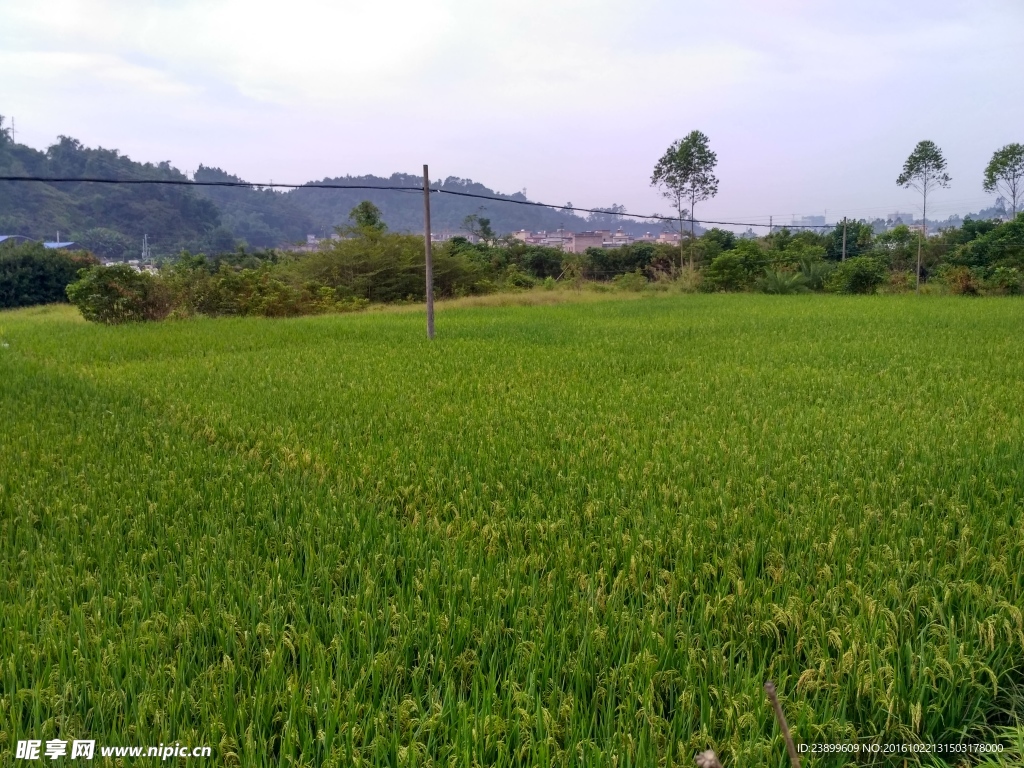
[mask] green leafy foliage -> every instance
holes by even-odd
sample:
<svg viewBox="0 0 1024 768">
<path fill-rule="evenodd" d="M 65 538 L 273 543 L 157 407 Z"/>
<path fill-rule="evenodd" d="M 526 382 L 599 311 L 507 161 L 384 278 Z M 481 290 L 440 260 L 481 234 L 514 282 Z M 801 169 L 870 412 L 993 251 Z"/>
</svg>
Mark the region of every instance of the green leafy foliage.
<svg viewBox="0 0 1024 768">
<path fill-rule="evenodd" d="M 269 188 L 241 187 L 214 187 L 204 186 L 196 188 L 196 194 L 215 203 L 220 213 L 223 226 L 235 238 L 254 248 L 273 248 L 289 242 L 304 241 L 308 234 L 322 233 L 325 226 L 317 223 L 311 215 L 289 195 Z M 200 164 L 194 175 L 194 180 L 201 182 L 242 182 L 243 179 L 217 168 Z"/>
<path fill-rule="evenodd" d="M 588 248 L 586 252 L 587 262 L 587 276 L 597 280 L 610 280 L 619 275 L 640 271 L 655 270 L 670 271 L 673 258 L 678 261 L 678 250 L 675 246 L 642 242 L 638 242 L 615 248 Z"/>
<path fill-rule="evenodd" d="M 952 294 L 959 295 L 975 296 L 981 293 L 982 278 L 976 271 L 964 266 L 952 266 L 941 273 L 940 278 Z"/>
<path fill-rule="evenodd" d="M 1017 143 L 1011 143 L 1001 148 L 994 153 L 984 172 L 983 186 L 984 190 L 991 193 L 998 192 L 1004 192 L 1009 198 L 1011 202 L 1011 213 L 1014 217 L 1020 210 L 1020 205 L 1024 196 L 1024 145 Z"/>
<path fill-rule="evenodd" d="M 808 292 L 807 279 L 801 272 L 795 272 L 766 269 L 763 276 L 757 282 L 757 287 L 762 293 L 780 295 L 804 293 Z"/>
<path fill-rule="evenodd" d="M 933 141 L 925 140 L 919 142 L 905 162 L 902 171 L 897 180 L 897 184 L 902 187 L 916 189 L 926 196 L 931 189 L 941 187 L 948 187 L 952 179 L 946 172 L 946 161 L 940 149 Z"/>
<path fill-rule="evenodd" d="M 880 258 L 884 258 L 890 268 L 897 271 L 905 271 L 913 269 L 916 262 L 916 257 L 919 235 L 903 223 L 875 237 L 874 251 Z"/>
<path fill-rule="evenodd" d="M 692 221 L 696 204 L 712 198 L 717 194 L 719 181 L 713 172 L 717 164 L 717 154 L 710 149 L 708 136 L 694 129 L 685 137 L 674 142 L 656 164 L 651 177 L 651 185 L 659 188 L 665 198 L 671 202 L 679 219 L 680 235 L 682 235 L 684 215 L 688 212 L 691 220 L 691 234 L 695 234 Z M 694 251 L 690 252 L 690 270 L 694 269 Z"/>
<path fill-rule="evenodd" d="M 379 208 L 370 201 L 364 200 L 354 207 L 349 215 L 350 227 L 347 231 L 351 233 L 365 237 L 371 237 L 382 234 L 388 229 Z"/>
<path fill-rule="evenodd" d="M 119 264 L 112 266 L 94 266 L 81 270 L 77 281 L 67 286 L 67 296 L 80 311 L 86 320 L 112 325 L 125 323 L 164 319 L 170 311 L 170 301 L 164 285 L 159 279 L 147 273 L 141 273 L 124 264 Z"/>
<path fill-rule="evenodd" d="M 36 239 L 53 239 L 59 230 L 63 240 L 79 241 L 99 256 L 107 258 L 124 258 L 133 248 L 136 258 L 141 250 L 143 236 L 148 235 L 155 256 L 172 256 L 185 247 L 195 250 L 231 250 L 236 240 L 222 225 L 221 217 L 215 204 L 187 187 L 151 185 L 122 186 L 103 184 L 73 183 L 56 184 L 0 182 L 0 233 L 24 235 Z M 74 139 L 62 135 L 45 153 L 10 141 L 0 144 L 0 173 L 7 175 L 183 180 L 187 177 L 168 163 L 146 164 L 134 162 L 114 150 L 87 148 Z"/>
<path fill-rule="evenodd" d="M 641 270 L 616 276 L 613 282 L 616 288 L 620 290 L 632 292 L 642 292 L 648 288 L 649 282 Z"/>
<path fill-rule="evenodd" d="M 858 256 L 867 255 L 872 251 L 874 234 L 871 225 L 863 221 L 848 220 L 845 224 L 846 234 L 846 258 Z M 822 237 L 827 259 L 835 261 L 841 261 L 843 252 L 843 235 L 844 225 L 840 222 L 836 227 Z"/>
<path fill-rule="evenodd" d="M 76 280 L 79 270 L 98 263 L 94 257 L 87 253 L 45 248 L 41 243 L 23 242 L 15 244 L 0 243 L 0 309 L 68 301 L 66 287 Z"/>
<path fill-rule="evenodd" d="M 904 188 L 914 188 L 922 194 L 922 227 L 927 230 L 927 205 L 929 196 L 932 191 L 950 186 L 951 178 L 946 171 L 947 163 L 941 151 L 935 143 L 929 140 L 925 140 L 918 143 L 904 164 L 903 169 L 897 180 L 897 184 Z M 916 281 L 919 286 L 922 279 L 922 269 L 921 252 L 919 248 L 916 269 Z"/>
<path fill-rule="evenodd" d="M 713 228 L 700 235 L 704 257 L 710 261 L 722 252 L 733 249 L 736 245 L 737 241 L 737 237 L 733 232 L 717 228 Z"/>
<path fill-rule="evenodd" d="M 804 282 L 808 289 L 815 291 L 820 291 L 824 289 L 826 279 L 834 267 L 834 263 L 827 262 L 811 257 L 803 257 L 799 263 L 799 271 L 803 278 Z"/>
<path fill-rule="evenodd" d="M 712 291 L 738 291 L 744 289 L 749 281 L 749 275 L 740 256 L 732 251 L 718 255 L 703 272 L 703 284 L 706 289 Z"/>
<path fill-rule="evenodd" d="M 960 247 L 955 249 L 948 258 L 948 263 L 955 266 L 978 267 L 990 270 L 1000 266 L 1007 267 L 1024 268 L 1024 213 L 1021 213 L 1012 221 L 997 225 L 990 222 L 977 225 L 973 238 Z"/>
<path fill-rule="evenodd" d="M 702 273 L 702 289 L 709 291 L 737 291 L 749 289 L 763 272 L 769 260 L 766 250 L 758 242 L 749 240 L 739 240 L 733 249 L 719 254 Z"/>
<path fill-rule="evenodd" d="M 880 259 L 870 256 L 860 256 L 851 258 L 837 264 L 825 280 L 825 289 L 835 293 L 858 294 L 871 294 L 876 292 L 879 287 L 885 283 L 887 276 L 887 272 L 883 263 Z"/>
</svg>

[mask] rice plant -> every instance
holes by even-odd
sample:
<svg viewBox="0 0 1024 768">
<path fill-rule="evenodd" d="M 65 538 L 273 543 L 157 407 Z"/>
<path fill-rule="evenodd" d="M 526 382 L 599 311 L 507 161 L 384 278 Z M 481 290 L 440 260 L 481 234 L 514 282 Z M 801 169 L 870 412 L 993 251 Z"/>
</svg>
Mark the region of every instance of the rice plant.
<svg viewBox="0 0 1024 768">
<path fill-rule="evenodd" d="M 0 313 L 0 754 L 7 763 L 17 739 L 91 738 L 114 744 L 209 743 L 219 764 L 251 766 L 692 766 L 695 755 L 712 748 L 725 766 L 784 766 L 787 758 L 762 686 L 772 679 L 797 743 L 956 743 L 990 741 L 1019 716 L 1024 656 L 1024 357 L 1019 353 L 1024 304 L 1014 298 L 656 295 L 553 306 L 462 307 L 439 312 L 435 343 L 425 340 L 421 313 L 400 312 L 274 320 L 243 318 L 107 327 L 85 324 L 68 307 Z M 849 756 L 806 755 L 804 765 L 844 765 Z"/>
</svg>

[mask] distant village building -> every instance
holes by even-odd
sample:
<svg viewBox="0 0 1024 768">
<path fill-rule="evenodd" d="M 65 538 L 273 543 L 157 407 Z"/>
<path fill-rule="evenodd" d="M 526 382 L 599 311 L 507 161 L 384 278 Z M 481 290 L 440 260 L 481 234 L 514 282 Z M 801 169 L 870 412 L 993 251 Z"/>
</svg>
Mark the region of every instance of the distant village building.
<svg viewBox="0 0 1024 768">
<path fill-rule="evenodd" d="M 583 253 L 589 248 L 602 248 L 607 232 L 599 231 L 582 231 L 584 232 L 574 233 L 569 251 L 573 253 Z"/>
<path fill-rule="evenodd" d="M 606 229 L 571 232 L 560 229 L 552 232 L 545 231 L 533 232 L 523 230 L 513 233 L 512 237 L 527 244 L 551 247 L 571 253 L 583 253 L 590 248 L 613 249 L 639 242 L 670 244 L 679 245 L 679 233 L 663 232 L 656 235 L 649 231 L 638 237 L 626 232 L 620 227 L 614 232 Z"/>
<path fill-rule="evenodd" d="M 276 247 L 275 250 L 294 253 L 310 253 L 319 250 L 322 243 L 344 239 L 341 235 L 336 233 L 327 238 L 319 238 L 313 234 L 308 234 L 305 242 L 285 244 Z"/>
<path fill-rule="evenodd" d="M 792 226 L 807 227 L 825 227 L 826 223 L 824 215 L 813 215 L 809 216 L 803 216 L 798 219 L 794 216 L 792 222 Z"/>
</svg>

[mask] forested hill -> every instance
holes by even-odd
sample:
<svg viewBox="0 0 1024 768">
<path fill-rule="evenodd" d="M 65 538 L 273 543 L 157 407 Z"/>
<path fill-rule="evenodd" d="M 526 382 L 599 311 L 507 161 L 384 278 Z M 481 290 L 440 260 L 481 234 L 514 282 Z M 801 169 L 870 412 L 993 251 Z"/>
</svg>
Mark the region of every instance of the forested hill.
<svg viewBox="0 0 1024 768">
<path fill-rule="evenodd" d="M 241 187 L 197 187 L 195 192 L 215 203 L 220 211 L 225 226 L 241 241 L 253 247 L 268 248 L 291 242 L 304 240 L 308 234 L 317 234 L 322 226 L 299 201 L 290 195 L 278 193 L 270 190 Z M 242 182 L 243 180 L 218 168 L 200 165 L 194 176 L 194 181 L 209 182 Z"/>
<path fill-rule="evenodd" d="M 261 249 L 304 240 L 308 233 L 323 237 L 347 223 L 350 211 L 362 200 L 372 200 L 382 211 L 386 225 L 393 231 L 421 232 L 423 224 L 423 198 L 419 191 L 331 190 L 305 187 L 282 193 L 264 189 L 130 185 L 0 182 L 0 235 L 24 235 L 32 238 L 74 240 L 100 256 L 118 259 L 139 257 L 143 236 L 147 236 L 154 256 L 172 256 L 185 249 L 195 252 L 222 252 L 242 244 Z M 44 152 L 12 141 L 0 116 L 0 175 L 188 180 L 185 174 L 168 163 L 138 163 L 114 150 L 87 147 L 64 135 Z M 489 219 L 493 230 L 500 234 L 525 230 L 623 229 L 638 234 L 653 227 L 649 224 L 622 218 L 611 213 L 581 217 L 562 210 L 436 193 L 431 199 L 433 230 L 460 230 L 470 214 Z M 422 187 L 421 176 L 397 173 L 387 177 L 370 176 L 326 178 L 319 182 L 350 185 Z M 433 185 L 443 190 L 527 201 L 523 192 L 503 196 L 472 180 L 450 177 Z M 194 177 L 198 181 L 243 181 L 220 168 L 200 165 Z"/>
<path fill-rule="evenodd" d="M 509 233 L 525 229 L 530 231 L 555 230 L 561 227 L 573 231 L 621 226 L 628 231 L 636 230 L 640 234 L 652 226 L 612 215 L 595 214 L 584 218 L 563 210 L 445 194 L 434 194 L 431 199 L 432 228 L 436 231 L 461 229 L 467 216 L 476 215 L 490 220 L 492 229 L 499 233 Z M 420 232 L 423 226 L 423 201 L 421 193 L 365 190 L 329 190 L 314 188 L 300 188 L 287 193 L 286 197 L 295 199 L 329 234 L 332 226 L 344 223 L 351 209 L 362 200 L 370 200 L 380 209 L 389 228 L 398 231 Z M 370 175 L 328 178 L 312 183 L 323 184 L 422 187 L 422 176 L 396 173 L 387 178 Z M 432 183 L 433 188 L 452 192 L 501 197 L 507 200 L 525 202 L 529 199 L 521 192 L 502 194 L 472 180 L 450 177 Z"/>
<path fill-rule="evenodd" d="M 154 185 L 57 184 L 0 182 L 0 235 L 24 235 L 36 239 L 54 240 L 59 232 L 61 240 L 73 240 L 100 255 L 115 258 L 138 257 L 144 235 L 148 235 L 155 255 L 170 255 L 183 249 L 213 251 L 234 248 L 235 236 L 222 225 L 222 216 L 216 204 L 186 187 Z M 108 177 L 132 179 L 186 179 L 185 175 L 167 163 L 147 164 L 135 163 L 115 150 L 87 148 L 74 139 L 62 137 L 44 152 L 10 141 L 8 133 L 0 130 L 0 175 L 24 175 L 50 177 Z"/>
</svg>

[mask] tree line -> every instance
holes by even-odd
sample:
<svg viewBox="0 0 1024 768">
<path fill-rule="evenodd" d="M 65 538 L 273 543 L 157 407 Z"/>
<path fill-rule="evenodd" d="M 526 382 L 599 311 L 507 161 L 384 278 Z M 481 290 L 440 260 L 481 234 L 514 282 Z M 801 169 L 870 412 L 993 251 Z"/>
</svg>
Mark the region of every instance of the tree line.
<svg viewBox="0 0 1024 768">
<path fill-rule="evenodd" d="M 592 248 L 579 255 L 502 236 L 474 243 L 458 236 L 434 248 L 435 294 L 441 298 L 567 286 L 580 290 L 755 292 L 782 294 L 814 292 L 850 293 L 903 292 L 914 289 L 918 262 L 928 290 L 965 295 L 1014 295 L 1024 293 L 1024 213 L 1011 221 L 967 220 L 962 228 L 946 229 L 922 243 L 917 233 L 903 224 L 878 235 L 862 220 L 824 233 L 779 229 L 761 238 L 747 238 L 716 228 L 688 239 L 685 245 L 695 269 L 680 268 L 677 246 L 641 241 L 613 249 Z M 388 231 L 376 206 L 366 200 L 354 208 L 340 239 L 326 241 L 311 253 L 239 250 L 211 255 L 185 253 L 165 263 L 157 274 L 141 273 L 124 264 L 105 268 L 88 254 L 49 250 L 36 243 L 0 244 L 0 308 L 67 300 L 74 302 L 88 319 L 110 323 L 192 316 L 253 315 L 279 317 L 360 310 L 371 304 L 424 301 L 425 284 L 422 236 Z"/>
<path fill-rule="evenodd" d="M 696 129 L 671 145 L 655 165 L 651 181 L 673 205 L 681 233 L 687 218 L 691 227 L 690 270 L 694 268 L 693 230 L 695 205 L 717 196 L 719 182 L 713 171 L 717 164 L 717 154 L 710 149 L 708 136 Z M 917 241 L 917 255 L 915 273 L 915 289 L 920 289 L 927 236 L 927 210 L 929 195 L 940 189 L 949 187 L 952 180 L 946 170 L 947 162 L 940 148 L 930 139 L 918 143 L 905 162 L 896 182 L 899 187 L 916 189 L 922 196 L 922 225 Z M 1016 218 L 1024 193 L 1024 144 L 1011 143 L 995 151 L 983 172 L 982 187 L 987 193 L 1004 193 L 1011 202 L 1011 219 Z M 680 241 L 680 268 L 687 244 Z M 904 230 L 897 237 L 904 240 L 908 233 Z M 844 232 L 848 227 L 844 220 Z"/>
</svg>

